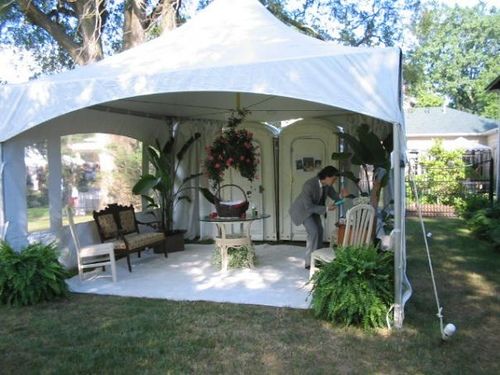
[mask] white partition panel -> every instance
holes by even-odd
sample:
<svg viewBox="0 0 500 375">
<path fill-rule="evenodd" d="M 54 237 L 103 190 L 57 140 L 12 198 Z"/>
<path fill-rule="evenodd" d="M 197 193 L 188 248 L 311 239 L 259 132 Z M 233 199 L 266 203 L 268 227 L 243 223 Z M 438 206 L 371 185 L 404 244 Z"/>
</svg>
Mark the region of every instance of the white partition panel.
<svg viewBox="0 0 500 375">
<path fill-rule="evenodd" d="M 338 165 L 331 160 L 331 154 L 338 151 L 337 127 L 332 123 L 320 120 L 302 120 L 283 129 L 280 135 L 279 148 L 279 195 L 280 239 L 285 240 L 305 241 L 306 233 L 303 226 L 295 226 L 291 221 L 288 211 L 292 203 L 302 190 L 303 183 L 308 179 L 316 175 L 325 165 Z M 337 211 L 328 213 L 325 222 L 325 233 L 324 240 L 329 241 L 334 230 L 338 215 Z"/>
</svg>

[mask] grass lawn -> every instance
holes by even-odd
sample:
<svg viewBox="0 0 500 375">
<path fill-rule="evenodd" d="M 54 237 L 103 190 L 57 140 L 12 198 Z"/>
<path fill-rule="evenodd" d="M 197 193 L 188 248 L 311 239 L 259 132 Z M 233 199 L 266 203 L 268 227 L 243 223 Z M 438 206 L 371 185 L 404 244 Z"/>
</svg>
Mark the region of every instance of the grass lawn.
<svg viewBox="0 0 500 375">
<path fill-rule="evenodd" d="M 433 233 L 430 245 L 445 322 L 452 322 L 458 326 L 458 333 L 448 342 L 441 342 L 436 309 L 424 246 L 418 222 L 410 218 L 408 225 L 408 270 L 415 294 L 407 305 L 404 328 L 399 331 L 380 330 L 367 332 L 354 328 L 339 327 L 314 319 L 310 311 L 306 310 L 201 302 L 185 302 L 72 294 L 67 300 L 22 308 L 0 307 L 0 373 L 5 374 L 51 373 L 60 374 L 80 373 L 89 374 L 123 373 L 128 374 L 158 373 L 337 374 L 500 374 L 498 355 L 500 338 L 500 306 L 498 294 L 500 261 L 499 254 L 470 236 L 461 219 L 430 219 L 426 221 L 427 229 Z"/>
</svg>

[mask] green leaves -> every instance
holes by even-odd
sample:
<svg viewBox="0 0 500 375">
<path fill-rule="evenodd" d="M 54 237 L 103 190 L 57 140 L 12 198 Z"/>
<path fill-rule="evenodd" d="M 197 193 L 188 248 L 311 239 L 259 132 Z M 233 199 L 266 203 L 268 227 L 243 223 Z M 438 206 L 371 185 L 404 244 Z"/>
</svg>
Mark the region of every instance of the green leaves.
<svg viewBox="0 0 500 375">
<path fill-rule="evenodd" d="M 393 297 L 392 291 L 393 283 L 393 253 L 379 253 L 375 247 L 358 246 L 354 247 L 339 248 L 335 250 L 336 259 L 330 263 L 323 264 L 321 268 L 313 277 L 311 281 L 314 285 L 311 292 L 312 296 L 311 304 L 316 317 L 342 325 L 359 325 L 366 329 L 373 327 L 382 327 L 385 323 L 385 317 Z"/>
<path fill-rule="evenodd" d="M 0 303 L 17 306 L 30 305 L 44 301 L 49 301 L 55 298 L 67 295 L 67 286 L 64 279 L 68 277 L 68 273 L 57 260 L 57 248 L 55 244 L 44 245 L 40 243 L 30 244 L 18 254 L 5 242 L 0 242 Z"/>
<path fill-rule="evenodd" d="M 357 137 L 341 132 L 337 133 L 340 139 L 344 140 L 351 152 L 332 153 L 332 160 L 339 160 L 341 163 L 350 160 L 352 164 L 362 166 L 366 172 L 368 164 L 376 168 L 382 168 L 386 170 L 390 169 L 390 154 L 392 150 L 392 135 L 382 140 L 373 132 L 372 132 L 367 124 L 362 124 L 357 129 Z M 351 180 L 357 185 L 360 179 L 350 171 L 343 171 L 339 174 Z"/>
<path fill-rule="evenodd" d="M 437 7 L 424 13 L 415 30 L 417 41 L 414 49 L 407 54 L 408 58 L 405 79 L 408 83 L 409 94 L 417 98 L 417 106 L 422 107 L 440 105 L 448 97 L 451 107 L 493 118 L 497 116 L 499 105 L 494 94 L 485 92 L 484 88 L 498 75 L 500 64 L 497 57 L 500 32 L 498 25 L 500 21 L 500 14 L 495 10 L 481 3 L 472 8 L 454 7 Z"/>
<path fill-rule="evenodd" d="M 161 221 L 164 230 L 172 230 L 173 218 L 173 211 L 175 203 L 181 200 L 191 202 L 191 197 L 185 194 L 186 190 L 195 188 L 186 186 L 190 181 L 202 175 L 202 173 L 195 173 L 184 178 L 176 188 L 177 169 L 184 156 L 191 146 L 201 137 L 201 133 L 194 133 L 182 146 L 174 158 L 173 153 L 176 138 L 172 137 L 161 146 L 159 140 L 155 140 L 155 146 L 150 145 L 147 149 L 150 162 L 155 170 L 153 174 L 147 173 L 140 177 L 132 189 L 133 194 L 142 196 L 148 203 L 148 207 L 159 207 L 162 216 Z"/>
</svg>

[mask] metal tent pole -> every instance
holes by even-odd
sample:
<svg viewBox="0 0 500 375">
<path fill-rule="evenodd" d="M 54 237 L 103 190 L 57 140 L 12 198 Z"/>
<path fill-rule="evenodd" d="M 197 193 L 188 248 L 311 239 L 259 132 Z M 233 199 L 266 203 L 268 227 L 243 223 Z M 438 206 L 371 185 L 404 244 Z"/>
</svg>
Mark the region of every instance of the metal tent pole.
<svg viewBox="0 0 500 375">
<path fill-rule="evenodd" d="M 401 162 L 401 146 L 400 142 L 401 132 L 401 128 L 399 123 L 393 123 L 393 143 L 394 147 L 393 154 L 394 182 L 394 229 L 393 233 L 395 246 L 394 251 L 394 292 L 395 296 L 394 301 L 394 326 L 397 328 L 402 328 L 403 320 L 402 289 L 403 276 L 402 274 L 404 269 L 403 266 L 402 251 L 401 230 L 403 224 L 404 216 L 402 213 L 402 201 L 401 197 L 404 181 L 401 180 L 404 175 L 401 170 L 404 166 Z"/>
</svg>

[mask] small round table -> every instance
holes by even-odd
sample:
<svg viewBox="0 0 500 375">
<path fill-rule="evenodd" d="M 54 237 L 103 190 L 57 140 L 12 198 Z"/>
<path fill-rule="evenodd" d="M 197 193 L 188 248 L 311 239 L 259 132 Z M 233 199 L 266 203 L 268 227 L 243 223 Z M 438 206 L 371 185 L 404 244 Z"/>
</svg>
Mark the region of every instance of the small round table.
<svg viewBox="0 0 500 375">
<path fill-rule="evenodd" d="M 200 219 L 200 221 L 216 224 L 218 231 L 218 235 L 215 239 L 215 245 L 219 248 L 221 256 L 221 267 L 223 271 L 227 271 L 228 267 L 228 248 L 238 248 L 245 247 L 252 248 L 251 233 L 250 234 L 251 225 L 254 221 L 263 220 L 269 218 L 270 214 L 260 214 L 262 215 L 248 216 L 244 218 L 220 217 L 213 218 L 206 216 Z M 226 225 L 236 224 L 240 224 L 240 232 L 229 234 L 228 235 Z"/>
</svg>

